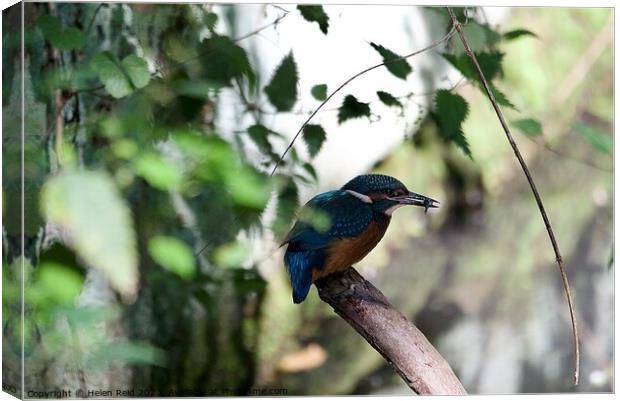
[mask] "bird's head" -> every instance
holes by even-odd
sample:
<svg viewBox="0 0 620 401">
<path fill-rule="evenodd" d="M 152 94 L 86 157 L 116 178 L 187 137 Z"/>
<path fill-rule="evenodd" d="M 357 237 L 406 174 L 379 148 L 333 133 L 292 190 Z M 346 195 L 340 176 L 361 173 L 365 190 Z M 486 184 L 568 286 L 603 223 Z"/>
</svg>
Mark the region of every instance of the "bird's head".
<svg viewBox="0 0 620 401">
<path fill-rule="evenodd" d="M 429 208 L 434 208 L 438 207 L 439 202 L 433 199 L 408 190 L 404 184 L 398 180 L 390 176 L 377 174 L 369 174 L 355 177 L 341 188 L 364 202 L 369 204 L 375 211 L 383 213 L 387 215 L 391 215 L 393 211 L 402 206 L 409 205 L 421 206 L 425 208 L 425 212 Z"/>
</svg>

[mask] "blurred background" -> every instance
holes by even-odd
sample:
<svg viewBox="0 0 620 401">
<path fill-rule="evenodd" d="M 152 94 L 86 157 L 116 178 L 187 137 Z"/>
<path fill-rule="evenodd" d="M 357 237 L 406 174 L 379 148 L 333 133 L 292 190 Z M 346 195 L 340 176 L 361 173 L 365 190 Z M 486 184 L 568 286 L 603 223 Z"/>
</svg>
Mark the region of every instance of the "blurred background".
<svg viewBox="0 0 620 401">
<path fill-rule="evenodd" d="M 575 302 L 582 347 L 580 387 L 571 386 L 573 359 L 569 314 L 555 258 L 533 196 L 486 96 L 482 93 L 456 36 L 442 41 L 451 26 L 445 9 L 429 7 L 78 3 L 24 3 L 24 59 L 21 55 L 20 7 L 3 11 L 3 233 L 3 384 L 19 393 L 23 357 L 27 397 L 61 389 L 113 391 L 107 396 L 411 394 L 391 367 L 319 298 L 314 286 L 304 304 L 294 306 L 279 244 L 300 206 L 316 193 L 337 188 L 356 175 L 371 172 L 390 174 L 412 189 L 441 201 L 441 208 L 428 213 L 404 208 L 396 212 L 384 240 L 356 268 L 421 329 L 449 363 L 469 393 L 613 392 L 613 25 L 613 8 L 456 8 L 456 13 L 493 86 L 538 187 L 562 251 Z M 307 118 L 333 90 L 362 69 L 435 43 L 434 49 L 358 77 L 329 100 L 307 126 L 272 176 L 280 156 Z M 21 219 L 21 101 L 25 102 L 24 149 L 24 237 Z M 21 284 L 26 287 L 22 327 Z"/>
</svg>

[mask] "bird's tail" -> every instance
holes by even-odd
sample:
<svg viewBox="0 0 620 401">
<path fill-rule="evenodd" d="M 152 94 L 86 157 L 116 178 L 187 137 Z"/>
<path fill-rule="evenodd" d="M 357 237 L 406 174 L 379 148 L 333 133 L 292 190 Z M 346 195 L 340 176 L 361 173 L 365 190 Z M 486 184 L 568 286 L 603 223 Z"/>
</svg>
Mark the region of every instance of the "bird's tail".
<svg viewBox="0 0 620 401">
<path fill-rule="evenodd" d="M 311 250 L 295 251 L 287 250 L 284 257 L 284 260 L 292 286 L 293 298 L 294 303 L 298 304 L 304 301 L 309 291 L 312 281 L 312 266 L 322 266 L 323 256 L 321 252 L 316 250 Z"/>
</svg>

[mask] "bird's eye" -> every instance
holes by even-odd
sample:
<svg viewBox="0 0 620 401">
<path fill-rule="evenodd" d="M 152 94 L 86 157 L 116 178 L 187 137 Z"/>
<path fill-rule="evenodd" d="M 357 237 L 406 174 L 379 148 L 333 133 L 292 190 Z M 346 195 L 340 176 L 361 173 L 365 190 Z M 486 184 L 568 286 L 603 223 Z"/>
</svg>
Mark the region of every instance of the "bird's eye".
<svg viewBox="0 0 620 401">
<path fill-rule="evenodd" d="M 389 190 L 388 192 L 388 196 L 391 197 L 397 197 L 399 194 L 400 193 L 396 190 Z"/>
</svg>

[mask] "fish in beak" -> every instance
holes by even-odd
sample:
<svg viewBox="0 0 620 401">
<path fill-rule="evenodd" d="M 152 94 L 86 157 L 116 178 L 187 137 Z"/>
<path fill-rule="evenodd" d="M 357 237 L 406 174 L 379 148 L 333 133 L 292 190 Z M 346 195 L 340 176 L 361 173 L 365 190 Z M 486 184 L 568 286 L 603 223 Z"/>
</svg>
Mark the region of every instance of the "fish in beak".
<svg viewBox="0 0 620 401">
<path fill-rule="evenodd" d="M 400 204 L 405 205 L 411 205 L 420 206 L 425 208 L 425 212 L 427 212 L 429 208 L 438 208 L 439 202 L 429 197 L 415 193 L 416 192 L 409 192 L 408 194 L 396 197 L 392 197 L 388 199 L 396 201 Z"/>
</svg>

